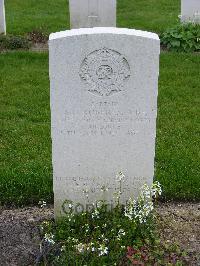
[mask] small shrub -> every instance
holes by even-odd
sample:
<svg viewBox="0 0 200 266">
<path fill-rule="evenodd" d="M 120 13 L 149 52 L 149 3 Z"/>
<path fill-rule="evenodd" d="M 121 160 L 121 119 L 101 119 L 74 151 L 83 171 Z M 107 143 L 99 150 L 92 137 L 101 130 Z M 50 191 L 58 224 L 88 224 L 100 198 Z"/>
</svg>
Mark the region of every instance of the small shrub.
<svg viewBox="0 0 200 266">
<path fill-rule="evenodd" d="M 177 25 L 173 28 L 167 30 L 160 36 L 161 38 L 161 44 L 165 46 L 168 49 L 173 51 L 194 52 L 199 52 L 200 50 L 200 25 L 192 23 L 185 23 Z"/>
<path fill-rule="evenodd" d="M 33 43 L 43 43 L 43 44 L 47 43 L 48 39 L 48 35 L 44 33 L 40 30 L 34 30 L 31 32 L 29 32 L 27 36 L 28 36 L 28 40 L 32 42 Z"/>
<path fill-rule="evenodd" d="M 9 36 L 1 35 L 0 36 L 0 50 L 10 50 L 25 49 L 29 49 L 30 45 L 28 40 L 25 38 L 21 36 L 15 36 L 7 35 Z"/>
</svg>

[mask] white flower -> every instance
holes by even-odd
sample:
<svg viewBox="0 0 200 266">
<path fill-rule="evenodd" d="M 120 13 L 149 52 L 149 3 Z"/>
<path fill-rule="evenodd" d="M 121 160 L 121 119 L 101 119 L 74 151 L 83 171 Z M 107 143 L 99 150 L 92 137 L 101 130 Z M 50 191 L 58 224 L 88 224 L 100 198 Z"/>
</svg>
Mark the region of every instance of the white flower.
<svg viewBox="0 0 200 266">
<path fill-rule="evenodd" d="M 43 225 L 47 225 L 48 226 L 49 225 L 49 221 L 45 221 L 44 220 Z"/>
<path fill-rule="evenodd" d="M 121 172 L 120 172 L 116 175 L 116 179 L 118 182 L 122 182 L 120 181 L 124 182 L 125 178 L 125 175 Z"/>
<path fill-rule="evenodd" d="M 67 239 L 68 244 L 70 242 L 74 243 L 78 243 L 79 241 L 77 240 L 79 239 L 73 238 L 69 236 Z"/>
<path fill-rule="evenodd" d="M 73 208 L 73 204 L 69 203 L 71 204 L 68 205 L 71 210 Z"/>
<path fill-rule="evenodd" d="M 136 204 L 136 201 L 130 198 L 128 201 L 127 206 L 126 204 L 124 213 L 125 217 L 127 217 L 131 220 L 135 219 L 134 218 L 134 212 Z"/>
<path fill-rule="evenodd" d="M 50 234 L 46 233 L 44 237 L 44 240 L 50 244 L 53 244 L 51 245 L 55 244 L 55 241 L 53 240 L 54 236 L 52 233 L 48 233 Z"/>
<path fill-rule="evenodd" d="M 140 199 L 146 201 L 144 200 L 150 199 L 151 201 L 151 191 L 148 185 L 146 184 L 144 184 L 141 189 L 141 191 L 139 197 L 139 201 Z"/>
<path fill-rule="evenodd" d="M 66 246 L 64 244 L 61 248 L 61 252 L 66 250 Z"/>
<path fill-rule="evenodd" d="M 99 256 L 107 255 L 108 253 L 108 248 L 103 244 L 101 245 L 100 246 L 98 249 L 99 251 Z"/>
<path fill-rule="evenodd" d="M 89 233 L 89 224 L 85 224 L 84 228 L 85 227 L 86 234 L 88 231 Z"/>
<path fill-rule="evenodd" d="M 153 183 L 151 189 L 152 196 L 157 197 L 157 195 L 161 195 L 162 193 L 162 189 L 160 183 L 157 181 Z"/>
<path fill-rule="evenodd" d="M 86 247 L 85 248 L 85 244 L 80 243 L 76 245 L 75 246 L 75 247 L 79 253 L 83 253 L 84 252 Z"/>
<path fill-rule="evenodd" d="M 148 216 L 150 215 L 154 208 L 152 200 L 152 197 L 154 197 L 154 199 L 159 195 L 161 195 L 162 191 L 162 190 L 161 186 L 159 182 L 154 182 L 150 188 L 146 183 L 142 188 L 140 194 L 137 200 L 137 201 L 130 199 L 129 200 L 125 207 L 124 215 L 130 219 L 130 220 L 134 220 L 136 219 L 141 223 L 146 223 L 147 221 Z"/>
<path fill-rule="evenodd" d="M 114 199 L 119 200 L 120 199 L 120 195 L 123 193 L 120 191 L 116 191 L 118 192 L 115 192 L 113 196 L 114 196 Z"/>
<path fill-rule="evenodd" d="M 93 213 L 92 211 L 92 218 L 99 218 L 99 214 L 100 214 L 98 210 L 97 209 L 94 209 Z"/>
<path fill-rule="evenodd" d="M 39 201 L 38 203 L 40 206 L 42 208 L 46 206 L 46 202 L 44 201 Z"/>
<path fill-rule="evenodd" d="M 125 231 L 122 229 L 120 229 L 118 233 L 119 234 L 124 236 L 125 235 Z"/>
<path fill-rule="evenodd" d="M 104 203 L 104 201 L 102 200 L 98 200 L 96 203 L 96 208 L 100 209 L 100 207 L 101 209 Z"/>
<path fill-rule="evenodd" d="M 126 235 L 125 231 L 122 229 L 120 229 L 118 233 L 117 238 L 119 240 L 121 240 L 121 237 Z"/>
<path fill-rule="evenodd" d="M 146 223 L 148 217 L 152 211 L 154 207 L 153 208 L 153 204 L 152 201 L 147 201 L 145 202 L 139 202 L 139 203 L 134 212 L 135 217 L 138 218 L 139 222 L 142 223 Z"/>
</svg>

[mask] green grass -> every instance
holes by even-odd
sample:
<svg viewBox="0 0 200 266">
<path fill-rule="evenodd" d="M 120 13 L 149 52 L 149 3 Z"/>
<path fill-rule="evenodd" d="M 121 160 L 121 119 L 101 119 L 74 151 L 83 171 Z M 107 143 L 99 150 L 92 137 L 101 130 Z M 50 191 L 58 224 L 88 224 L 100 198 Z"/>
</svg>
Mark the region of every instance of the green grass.
<svg viewBox="0 0 200 266">
<path fill-rule="evenodd" d="M 6 11 L 7 31 L 8 33 L 18 35 L 18 34 L 22 35 L 26 33 L 31 32 L 34 30 L 39 30 L 45 33 L 49 33 L 64 30 L 69 28 L 69 16 L 68 5 L 66 0 L 23 0 L 6 0 L 6 6 L 5 4 Z"/>
<path fill-rule="evenodd" d="M 0 174 L 0 202 L 5 203 L 26 204 L 35 203 L 42 199 L 49 201 L 53 199 L 52 186 L 51 149 L 50 126 L 49 91 L 48 68 L 48 54 L 25 52 L 14 52 L 0 55 L 0 111 L 1 115 L 0 126 L 1 133 L 0 138 L 1 157 Z M 161 58 L 159 95 L 159 104 L 156 156 L 156 177 L 162 184 L 164 188 L 164 196 L 168 199 L 175 199 L 179 200 L 186 199 L 191 200 L 200 198 L 200 146 L 199 142 L 200 136 L 200 93 L 199 86 L 200 80 L 199 71 L 200 55 L 194 54 L 162 53 Z"/>
<path fill-rule="evenodd" d="M 161 55 L 160 82 L 158 107 L 159 105 L 157 133 L 156 177 L 164 186 L 164 194 L 167 199 L 200 199 L 200 112 L 200 88 L 199 90 L 200 79 L 199 70 L 200 58 L 199 54 L 180 54 L 166 53 Z"/>
<path fill-rule="evenodd" d="M 181 5 L 180 0 L 119 0 L 118 3 L 118 10 L 117 23 L 119 27 L 123 27 L 139 29 L 151 31 L 159 33 L 163 32 L 166 28 L 170 27 L 175 24 L 179 21 L 178 16 L 180 13 L 180 9 Z"/>
<path fill-rule="evenodd" d="M 68 0 L 39 0 L 6 0 L 6 11 L 7 29 L 8 33 L 17 35 L 20 34 L 22 35 L 33 30 L 41 30 L 42 32 L 49 33 L 64 30 L 69 28 L 69 15 Z M 150 31 L 161 32 L 174 24 L 178 21 L 178 16 L 180 13 L 180 0 L 118 0 L 117 23 L 118 27 L 124 27 L 148 30 Z"/>
<path fill-rule="evenodd" d="M 49 88 L 48 73 L 48 65 L 47 54 L 39 54 L 20 52 L 18 53 L 0 54 L 0 70 L 1 118 L 0 122 L 1 134 L 1 140 L 0 145 L 1 149 L 0 184 L 0 202 L 15 203 L 32 203 L 44 198 L 48 200 L 52 199 L 51 149 L 50 126 Z"/>
</svg>

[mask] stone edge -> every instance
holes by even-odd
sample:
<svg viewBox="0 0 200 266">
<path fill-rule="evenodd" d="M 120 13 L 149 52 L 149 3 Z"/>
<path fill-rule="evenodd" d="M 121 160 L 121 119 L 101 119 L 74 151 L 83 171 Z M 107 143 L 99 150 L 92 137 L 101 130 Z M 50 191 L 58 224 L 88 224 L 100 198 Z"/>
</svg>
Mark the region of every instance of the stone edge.
<svg viewBox="0 0 200 266">
<path fill-rule="evenodd" d="M 94 28 L 84 28 L 68 30 L 54 33 L 51 33 L 49 37 L 49 41 L 53 41 L 53 40 L 65 38 L 75 36 L 87 35 L 94 34 L 111 34 L 128 35 L 140 37 L 157 40 L 158 41 L 160 40 L 158 35 L 155 33 L 144 31 L 132 29 L 124 28 L 104 27 L 96 27 Z"/>
</svg>

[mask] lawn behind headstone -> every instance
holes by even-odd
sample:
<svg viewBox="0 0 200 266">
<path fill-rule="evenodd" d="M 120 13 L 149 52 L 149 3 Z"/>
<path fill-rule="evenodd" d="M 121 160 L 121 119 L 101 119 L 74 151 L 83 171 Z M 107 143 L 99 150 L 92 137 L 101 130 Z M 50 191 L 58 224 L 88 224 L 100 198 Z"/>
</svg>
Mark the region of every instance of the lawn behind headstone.
<svg viewBox="0 0 200 266">
<path fill-rule="evenodd" d="M 6 10 L 7 32 L 16 35 L 23 35 L 29 32 L 36 31 L 40 31 L 47 34 L 58 31 L 69 29 L 69 12 L 68 1 L 64 0 L 48 0 L 48 4 L 46 0 L 28 0 L 24 1 L 18 0 L 6 0 L 5 6 Z M 145 0 L 119 0 L 117 3 L 117 27 L 123 27 L 139 29 L 156 32 L 160 33 L 166 29 L 166 27 L 170 27 L 177 23 L 181 7 L 180 0 L 153 0 L 149 1 Z"/>
</svg>

